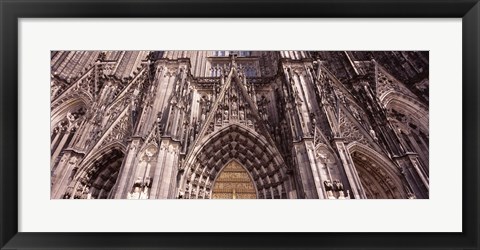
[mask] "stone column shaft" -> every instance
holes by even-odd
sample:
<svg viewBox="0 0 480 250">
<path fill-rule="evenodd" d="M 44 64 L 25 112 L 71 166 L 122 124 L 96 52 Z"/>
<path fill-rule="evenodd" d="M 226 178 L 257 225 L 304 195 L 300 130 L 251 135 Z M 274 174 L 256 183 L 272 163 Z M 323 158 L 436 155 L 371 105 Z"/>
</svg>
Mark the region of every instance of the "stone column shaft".
<svg viewBox="0 0 480 250">
<path fill-rule="evenodd" d="M 340 157 L 343 166 L 352 191 L 352 195 L 353 195 L 355 199 L 366 199 L 367 197 L 364 190 L 352 159 L 350 155 L 343 142 L 344 141 L 337 140 L 335 143 L 339 153 Z"/>
<path fill-rule="evenodd" d="M 114 187 L 115 188 L 114 193 L 114 199 L 126 199 L 129 191 L 133 184 L 131 180 L 133 171 L 135 167 L 135 159 L 140 146 L 140 138 L 134 138 L 130 144 L 126 155 L 121 167 L 117 181 Z"/>
</svg>

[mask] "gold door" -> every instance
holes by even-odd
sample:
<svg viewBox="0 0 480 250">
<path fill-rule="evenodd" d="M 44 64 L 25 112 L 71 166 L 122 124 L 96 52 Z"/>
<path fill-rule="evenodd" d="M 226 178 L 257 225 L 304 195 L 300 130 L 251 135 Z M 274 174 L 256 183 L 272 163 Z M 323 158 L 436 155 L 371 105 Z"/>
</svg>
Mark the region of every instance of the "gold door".
<svg viewBox="0 0 480 250">
<path fill-rule="evenodd" d="M 216 179 L 213 189 L 212 194 L 212 199 L 256 199 L 257 197 L 256 193 L 255 186 L 251 178 L 247 172 L 238 162 L 232 161 L 221 171 Z"/>
</svg>

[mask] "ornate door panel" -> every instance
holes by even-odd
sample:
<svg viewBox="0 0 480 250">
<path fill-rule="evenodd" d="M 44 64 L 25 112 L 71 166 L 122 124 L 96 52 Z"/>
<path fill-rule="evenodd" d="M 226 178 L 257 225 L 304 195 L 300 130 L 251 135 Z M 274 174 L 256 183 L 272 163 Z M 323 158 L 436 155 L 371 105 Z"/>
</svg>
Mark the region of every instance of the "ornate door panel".
<svg viewBox="0 0 480 250">
<path fill-rule="evenodd" d="M 220 172 L 215 182 L 212 193 L 212 199 L 256 199 L 257 197 L 255 186 L 251 178 L 244 168 L 238 163 L 234 161 L 232 161 Z"/>
</svg>

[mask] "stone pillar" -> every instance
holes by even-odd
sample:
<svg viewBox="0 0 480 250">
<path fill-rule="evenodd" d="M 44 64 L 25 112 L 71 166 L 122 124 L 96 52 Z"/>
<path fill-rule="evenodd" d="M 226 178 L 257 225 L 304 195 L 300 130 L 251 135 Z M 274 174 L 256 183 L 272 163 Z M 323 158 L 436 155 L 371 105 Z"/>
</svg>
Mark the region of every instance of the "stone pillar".
<svg viewBox="0 0 480 250">
<path fill-rule="evenodd" d="M 65 144 L 70 136 L 71 136 L 71 133 L 68 128 L 65 132 L 62 132 L 62 136 L 63 135 L 60 141 L 56 147 L 55 150 L 52 155 L 51 160 L 51 168 L 53 168 L 58 156 L 65 146 Z"/>
<path fill-rule="evenodd" d="M 127 195 L 131 188 L 133 184 L 132 178 L 136 160 L 137 153 L 138 153 L 141 141 L 141 138 L 133 138 L 128 148 L 125 158 L 122 163 L 121 169 L 120 169 L 118 178 L 113 191 L 114 195 L 114 199 L 126 199 Z"/>
<path fill-rule="evenodd" d="M 344 168 L 347 179 L 350 185 L 351 190 L 353 195 L 355 199 L 365 199 L 367 198 L 356 169 L 350 154 L 347 149 L 342 139 L 336 138 L 334 142 L 339 154 L 341 162 Z"/>
<path fill-rule="evenodd" d="M 428 151 L 426 152 L 424 151 L 426 150 L 422 150 L 421 146 L 419 145 L 415 139 L 413 134 L 410 134 L 408 137 L 408 138 L 413 146 L 415 151 L 416 151 L 418 155 L 422 161 L 422 162 L 428 166 L 429 162 L 428 155 Z M 420 138 L 418 139 L 422 140 L 424 139 Z M 425 152 L 427 154 L 425 156 Z"/>
<path fill-rule="evenodd" d="M 308 154 L 306 146 L 304 143 L 294 143 L 293 148 L 294 161 L 298 164 L 296 164 L 301 181 L 300 185 L 301 185 L 306 199 L 319 199 L 319 190 L 321 190 L 320 181 L 318 177 L 318 173 L 316 169 L 315 163 L 311 164 Z"/>
<path fill-rule="evenodd" d="M 64 133 L 60 131 L 60 128 L 59 130 L 55 135 L 52 141 L 51 142 L 51 151 L 52 151 L 57 148 L 58 145 L 57 144 L 59 140 L 63 137 Z"/>
<path fill-rule="evenodd" d="M 58 165 L 52 177 L 52 182 L 55 184 L 51 188 L 51 199 L 59 199 L 63 198 L 63 196 L 69 183 L 73 180 L 74 174 L 75 174 L 74 169 L 78 169 L 78 163 L 81 159 L 81 156 L 71 151 L 67 151 L 63 156 Z"/>
<path fill-rule="evenodd" d="M 416 155 L 407 154 L 400 157 L 394 157 L 394 159 L 401 168 L 401 170 L 406 180 L 408 185 L 412 190 L 416 197 L 417 198 L 429 198 L 428 189 L 429 191 L 428 181 L 423 174 L 419 176 L 419 172 L 418 166 L 415 166 L 415 160 L 419 161 L 418 160 Z"/>
<path fill-rule="evenodd" d="M 410 162 L 412 163 L 414 169 L 415 169 L 417 174 L 421 180 L 424 186 L 428 191 L 429 187 L 429 178 L 424 173 L 421 169 L 421 166 L 419 166 L 419 161 L 418 154 L 416 155 L 409 155 Z"/>
<path fill-rule="evenodd" d="M 321 162 L 316 160 L 315 148 L 313 142 L 314 141 L 309 140 L 305 142 L 305 146 L 307 150 L 306 154 L 308 158 L 310 168 L 312 173 L 313 181 L 315 185 L 319 200 L 320 199 L 326 199 L 326 197 L 323 186 L 323 182 L 326 178 L 326 174 L 324 170 L 323 169 L 327 168 Z"/>
<path fill-rule="evenodd" d="M 164 138 L 161 143 L 160 148 L 155 166 L 153 172 L 153 183 L 150 195 L 151 199 L 168 199 L 175 198 L 176 186 L 176 180 L 178 169 L 178 162 L 180 146 L 180 143 L 173 141 L 169 138 Z"/>
</svg>

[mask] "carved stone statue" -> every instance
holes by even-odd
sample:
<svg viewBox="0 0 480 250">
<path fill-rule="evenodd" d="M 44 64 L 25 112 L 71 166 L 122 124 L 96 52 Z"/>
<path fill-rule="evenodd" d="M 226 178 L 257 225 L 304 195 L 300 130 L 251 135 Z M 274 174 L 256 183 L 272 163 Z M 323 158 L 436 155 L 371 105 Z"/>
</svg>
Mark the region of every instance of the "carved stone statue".
<svg viewBox="0 0 480 250">
<path fill-rule="evenodd" d="M 342 191 L 344 190 L 344 186 L 343 185 L 339 180 L 335 180 L 333 183 L 333 185 L 335 189 L 335 191 Z"/>
<path fill-rule="evenodd" d="M 333 190 L 333 186 L 331 182 L 329 181 L 331 180 L 325 180 L 324 182 L 325 190 L 327 191 L 331 191 Z"/>
<path fill-rule="evenodd" d="M 370 134 L 374 140 L 378 140 L 378 139 L 374 130 L 372 128 L 370 131 Z"/>
<path fill-rule="evenodd" d="M 228 110 L 225 110 L 224 113 L 223 119 L 226 120 L 228 120 L 229 116 L 229 114 Z"/>
<path fill-rule="evenodd" d="M 70 112 L 68 112 L 66 116 L 68 121 L 70 125 L 76 120 L 76 117 Z"/>
<path fill-rule="evenodd" d="M 245 115 L 243 110 L 240 110 L 239 113 L 239 119 L 243 121 L 244 119 L 245 121 Z"/>
<path fill-rule="evenodd" d="M 182 190 L 181 188 L 179 191 L 179 193 L 178 198 L 181 199 L 183 199 L 185 195 L 185 194 Z"/>
<path fill-rule="evenodd" d="M 335 197 L 333 193 L 333 186 L 330 180 L 325 180 L 324 183 L 325 188 L 328 200 L 329 199 L 335 199 Z"/>
</svg>

